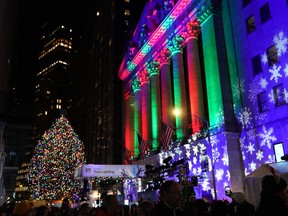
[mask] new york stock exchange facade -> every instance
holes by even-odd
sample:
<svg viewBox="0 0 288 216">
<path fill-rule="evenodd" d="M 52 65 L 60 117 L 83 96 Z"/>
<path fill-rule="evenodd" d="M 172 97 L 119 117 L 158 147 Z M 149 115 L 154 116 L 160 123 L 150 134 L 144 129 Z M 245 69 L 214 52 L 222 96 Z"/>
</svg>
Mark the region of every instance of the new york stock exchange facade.
<svg viewBox="0 0 288 216">
<path fill-rule="evenodd" d="M 288 27 L 280 16 L 288 11 L 286 2 L 277 4 L 271 1 L 266 4 L 248 1 L 210 0 L 183 0 L 173 1 L 160 0 L 147 2 L 117 76 L 123 81 L 124 95 L 124 130 L 125 148 L 132 152 L 133 164 L 151 165 L 150 169 L 163 179 L 172 178 L 179 180 L 179 176 L 189 179 L 197 175 L 199 184 L 195 190 L 199 196 L 207 192 L 217 199 L 228 199 L 225 195 L 225 186 L 230 186 L 233 191 L 243 192 L 245 188 L 245 177 L 256 170 L 263 164 L 281 162 L 280 158 L 288 149 L 286 134 L 288 128 L 286 99 L 281 98 L 280 92 L 285 93 L 288 87 L 283 70 L 287 61 L 287 54 L 279 44 L 287 44 Z M 165 150 L 162 145 L 163 124 L 175 126 L 175 133 L 171 139 L 169 149 Z M 138 135 L 150 143 L 150 148 L 142 152 Z M 261 11 L 264 6 L 267 12 L 267 4 L 270 12 L 270 18 L 263 18 Z M 178 168 L 163 172 L 159 167 L 172 167 L 181 165 L 182 171 Z M 124 158 L 125 163 L 129 163 L 129 158 Z M 277 25 L 270 20 L 278 20 Z M 272 13 L 280 10 L 284 13 Z M 274 48 L 274 56 L 271 54 Z"/>
</svg>

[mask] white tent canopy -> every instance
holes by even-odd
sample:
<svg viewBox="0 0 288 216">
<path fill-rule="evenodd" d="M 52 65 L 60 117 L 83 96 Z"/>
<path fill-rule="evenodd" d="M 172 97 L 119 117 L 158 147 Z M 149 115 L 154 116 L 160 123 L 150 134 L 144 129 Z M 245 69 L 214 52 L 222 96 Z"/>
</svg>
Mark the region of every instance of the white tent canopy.
<svg viewBox="0 0 288 216">
<path fill-rule="evenodd" d="M 244 186 L 244 193 L 250 203 L 252 203 L 256 208 L 258 205 L 260 200 L 261 186 L 262 178 L 266 175 L 272 175 L 271 170 L 271 168 L 273 168 L 276 174 L 283 178 L 284 179 L 288 182 L 288 162 L 278 162 L 280 163 L 276 163 L 264 164 L 262 165 L 257 169 L 245 177 Z"/>
</svg>

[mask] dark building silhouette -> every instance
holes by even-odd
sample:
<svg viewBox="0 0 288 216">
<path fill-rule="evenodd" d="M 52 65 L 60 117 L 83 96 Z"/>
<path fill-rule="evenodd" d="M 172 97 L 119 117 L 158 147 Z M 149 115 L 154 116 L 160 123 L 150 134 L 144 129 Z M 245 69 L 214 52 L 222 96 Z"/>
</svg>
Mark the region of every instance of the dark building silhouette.
<svg viewBox="0 0 288 216">
<path fill-rule="evenodd" d="M 86 147 L 87 163 L 106 164 L 117 164 L 122 163 L 123 158 L 123 147 L 121 143 L 122 123 L 121 94 L 122 90 L 121 83 L 117 77 L 117 71 L 119 67 L 123 50 L 129 45 L 124 43 L 132 36 L 134 28 L 140 16 L 140 12 L 144 5 L 144 1 L 126 0 L 124 1 L 96 1 L 91 5 L 87 5 L 85 10 L 88 15 L 77 24 L 82 26 L 79 29 L 79 45 L 78 52 L 73 63 L 74 84 L 72 96 L 73 100 L 71 112 L 71 121 Z"/>
</svg>

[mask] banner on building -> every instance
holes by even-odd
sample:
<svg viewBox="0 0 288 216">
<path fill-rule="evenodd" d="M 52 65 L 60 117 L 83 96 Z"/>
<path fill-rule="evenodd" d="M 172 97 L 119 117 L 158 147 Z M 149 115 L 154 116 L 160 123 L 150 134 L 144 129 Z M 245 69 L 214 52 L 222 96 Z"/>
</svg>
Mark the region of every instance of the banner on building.
<svg viewBox="0 0 288 216">
<path fill-rule="evenodd" d="M 81 166 L 76 169 L 74 174 L 75 178 L 132 178 L 139 177 L 139 178 L 144 176 L 146 169 L 145 170 L 145 165 L 108 165 L 86 164 Z"/>
</svg>

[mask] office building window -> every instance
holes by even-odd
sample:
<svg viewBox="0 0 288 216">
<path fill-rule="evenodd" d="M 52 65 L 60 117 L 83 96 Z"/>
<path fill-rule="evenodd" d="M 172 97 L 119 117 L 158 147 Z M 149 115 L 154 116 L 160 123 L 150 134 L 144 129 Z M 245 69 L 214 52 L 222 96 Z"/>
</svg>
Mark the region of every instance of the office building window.
<svg viewBox="0 0 288 216">
<path fill-rule="evenodd" d="M 252 60 L 253 74 L 256 75 L 260 73 L 261 72 L 262 72 L 261 60 L 260 55 L 258 55 L 254 57 L 253 56 Z"/>
<path fill-rule="evenodd" d="M 280 106 L 284 104 L 286 104 L 286 102 L 285 97 L 283 84 L 280 84 L 276 86 L 273 89 L 273 93 L 275 105 L 276 107 Z"/>
<path fill-rule="evenodd" d="M 278 56 L 277 49 L 275 45 L 274 45 L 270 47 L 266 50 L 268 61 L 268 65 L 271 66 L 275 64 L 279 61 Z"/>
<path fill-rule="evenodd" d="M 260 9 L 260 14 L 261 22 L 263 23 L 267 21 L 267 20 L 271 18 L 269 3 L 267 1 L 267 3 L 263 5 Z"/>
<path fill-rule="evenodd" d="M 130 10 L 125 9 L 124 15 L 125 14 L 127 16 L 131 15 L 130 14 Z"/>
<path fill-rule="evenodd" d="M 255 31 L 256 27 L 255 22 L 254 15 L 250 16 L 246 21 L 246 25 L 247 31 L 248 34 L 254 31 Z"/>
<path fill-rule="evenodd" d="M 252 1 L 250 0 L 242 0 L 243 4 L 243 7 L 245 7 Z"/>
<path fill-rule="evenodd" d="M 267 98 L 265 90 L 264 92 L 259 93 L 257 96 L 258 107 L 259 113 L 262 113 L 268 111 L 268 103 Z"/>
</svg>

